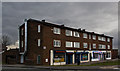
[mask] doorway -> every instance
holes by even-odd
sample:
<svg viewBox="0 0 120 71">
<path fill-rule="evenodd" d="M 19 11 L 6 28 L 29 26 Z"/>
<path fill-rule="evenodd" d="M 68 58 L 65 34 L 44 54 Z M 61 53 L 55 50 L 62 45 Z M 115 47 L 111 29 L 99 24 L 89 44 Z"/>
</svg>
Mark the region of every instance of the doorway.
<svg viewBox="0 0 120 71">
<path fill-rule="evenodd" d="M 74 54 L 67 54 L 66 57 L 66 64 L 72 64 L 73 60 L 73 56 L 72 55 Z"/>
</svg>

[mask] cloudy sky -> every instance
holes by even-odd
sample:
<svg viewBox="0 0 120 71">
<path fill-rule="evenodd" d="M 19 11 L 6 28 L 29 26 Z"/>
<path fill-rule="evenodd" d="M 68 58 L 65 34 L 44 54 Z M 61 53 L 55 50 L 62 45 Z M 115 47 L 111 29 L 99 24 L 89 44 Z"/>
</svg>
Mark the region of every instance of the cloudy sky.
<svg viewBox="0 0 120 71">
<path fill-rule="evenodd" d="M 3 2 L 2 5 L 2 28 L 3 34 L 7 34 L 11 37 L 13 42 L 17 41 L 18 39 L 18 25 L 22 24 L 23 20 L 26 18 L 32 18 L 40 20 L 44 19 L 49 22 L 51 22 L 57 24 L 64 24 L 64 25 L 76 28 L 80 28 L 85 29 L 89 31 L 93 31 L 97 33 L 101 33 L 112 36 L 114 37 L 113 44 L 114 42 L 113 47 L 116 48 L 118 47 L 117 41 L 118 43 L 118 3 L 116 2 L 81 2 L 76 2 L 56 3 L 58 2 L 54 3 L 45 2 L 47 3 L 41 2 L 33 2 L 35 3 L 29 2 Z"/>
</svg>

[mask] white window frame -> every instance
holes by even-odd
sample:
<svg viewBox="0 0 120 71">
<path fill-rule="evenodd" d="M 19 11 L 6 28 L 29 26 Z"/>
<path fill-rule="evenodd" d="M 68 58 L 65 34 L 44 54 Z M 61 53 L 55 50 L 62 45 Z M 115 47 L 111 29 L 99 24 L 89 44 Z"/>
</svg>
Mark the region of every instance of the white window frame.
<svg viewBox="0 0 120 71">
<path fill-rule="evenodd" d="M 83 48 L 88 48 L 88 43 L 83 43 Z"/>
<path fill-rule="evenodd" d="M 66 41 L 66 47 L 73 47 L 73 43 L 74 42 Z M 67 45 L 68 44 L 70 44 L 70 46 Z"/>
<path fill-rule="evenodd" d="M 87 38 L 87 33 L 83 33 L 83 38 Z"/>
<path fill-rule="evenodd" d="M 91 34 L 89 34 L 89 39 L 91 39 Z"/>
<path fill-rule="evenodd" d="M 99 44 L 99 49 L 106 49 L 106 45 Z"/>
<path fill-rule="evenodd" d="M 98 36 L 98 40 L 102 40 L 102 37 L 100 36 Z"/>
<path fill-rule="evenodd" d="M 60 28 L 58 28 L 54 27 L 53 29 L 53 33 L 56 34 L 60 34 Z"/>
<path fill-rule="evenodd" d="M 23 35 L 23 33 L 24 29 L 22 27 L 21 31 L 21 35 Z"/>
<path fill-rule="evenodd" d="M 38 39 L 38 48 L 40 45 L 40 41 L 42 40 Z"/>
<path fill-rule="evenodd" d="M 66 30 L 66 36 L 72 36 L 72 31 L 70 30 Z M 69 33 L 70 34 L 67 33 L 68 31 Z"/>
<path fill-rule="evenodd" d="M 24 47 L 23 42 L 22 40 L 21 46 Z"/>
<path fill-rule="evenodd" d="M 54 40 L 53 43 L 54 47 L 61 47 L 61 41 L 59 40 Z"/>
<path fill-rule="evenodd" d="M 107 48 L 110 49 L 110 45 L 107 45 Z"/>
<path fill-rule="evenodd" d="M 103 38 L 102 36 L 102 41 L 106 41 L 104 36 Z"/>
<path fill-rule="evenodd" d="M 96 35 L 92 35 L 92 39 L 95 40 L 96 40 Z"/>
<path fill-rule="evenodd" d="M 107 38 L 107 42 L 110 42 L 110 38 Z"/>
<path fill-rule="evenodd" d="M 79 32 L 74 31 L 74 37 L 80 37 L 80 36 Z M 76 36 L 76 34 L 77 34 L 77 35 Z"/>
<path fill-rule="evenodd" d="M 96 44 L 94 42 L 93 44 L 93 49 L 97 48 L 96 47 Z"/>
<path fill-rule="evenodd" d="M 40 31 L 40 25 L 38 25 L 38 34 Z"/>
<path fill-rule="evenodd" d="M 80 48 L 80 42 L 74 42 L 74 48 Z M 76 47 L 76 45 L 77 45 L 77 46 Z"/>
</svg>

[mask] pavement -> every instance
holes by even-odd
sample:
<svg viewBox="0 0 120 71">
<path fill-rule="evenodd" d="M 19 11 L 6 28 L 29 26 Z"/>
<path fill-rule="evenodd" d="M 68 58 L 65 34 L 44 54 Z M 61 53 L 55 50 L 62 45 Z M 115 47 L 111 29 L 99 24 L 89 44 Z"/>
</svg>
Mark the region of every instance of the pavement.
<svg viewBox="0 0 120 71">
<path fill-rule="evenodd" d="M 104 70 L 108 69 L 111 70 L 109 69 L 119 70 L 120 71 L 120 65 L 114 65 L 100 66 L 76 66 L 78 65 L 72 66 L 68 66 L 70 65 L 64 66 L 38 66 L 26 65 L 20 64 L 16 64 L 14 65 L 2 65 L 2 68 L 5 69 L 16 69 L 14 68 L 19 69 L 42 69 L 55 70 L 102 70 L 100 69 Z M 106 61 L 102 61 L 98 62 L 92 62 L 80 64 L 83 65 L 87 65 L 97 63 L 105 62 Z M 115 60 L 111 60 L 114 61 L 118 59 L 113 59 Z"/>
</svg>

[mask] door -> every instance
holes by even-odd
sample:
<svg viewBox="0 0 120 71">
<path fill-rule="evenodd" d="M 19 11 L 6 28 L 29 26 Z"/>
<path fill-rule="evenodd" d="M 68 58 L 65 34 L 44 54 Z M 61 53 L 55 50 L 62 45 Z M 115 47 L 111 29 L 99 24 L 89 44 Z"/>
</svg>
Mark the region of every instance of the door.
<svg viewBox="0 0 120 71">
<path fill-rule="evenodd" d="M 37 58 L 37 64 L 40 64 L 40 55 L 38 55 Z"/>
<path fill-rule="evenodd" d="M 21 55 L 21 63 L 25 62 L 24 61 L 24 57 L 25 56 Z"/>
<path fill-rule="evenodd" d="M 66 57 L 66 64 L 72 64 L 72 59 L 73 59 L 71 54 L 67 54 Z"/>
</svg>

